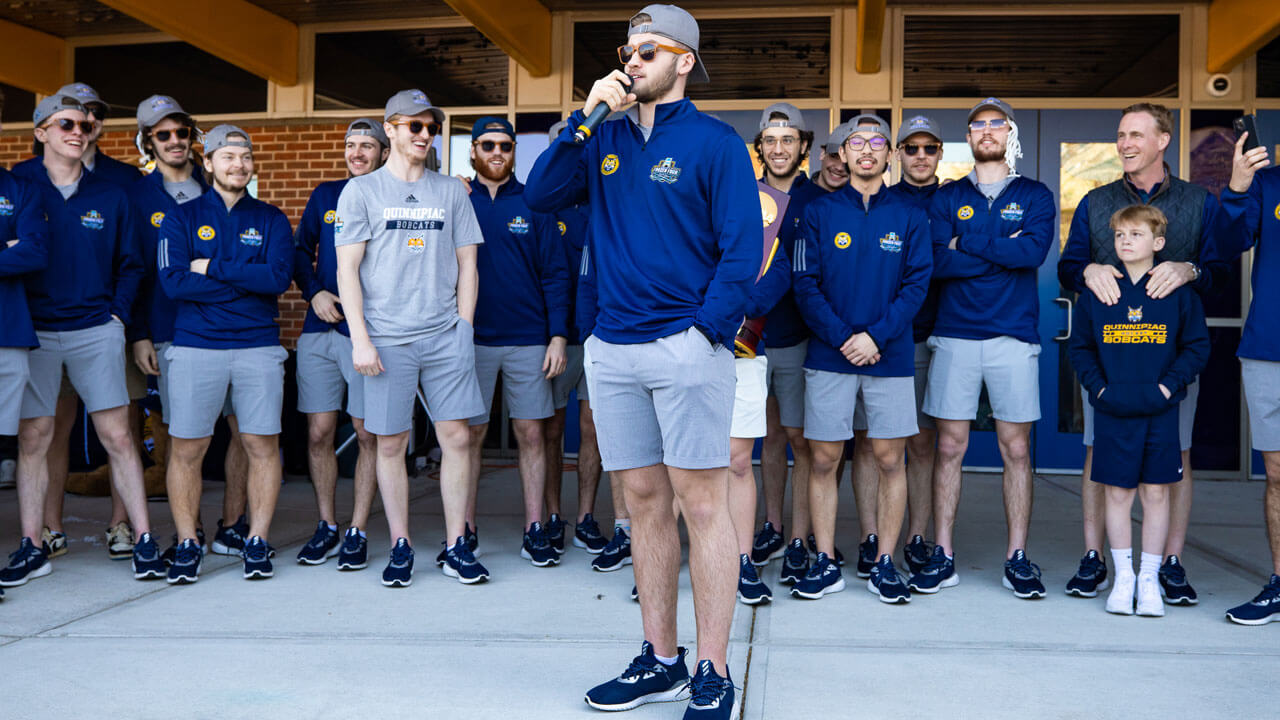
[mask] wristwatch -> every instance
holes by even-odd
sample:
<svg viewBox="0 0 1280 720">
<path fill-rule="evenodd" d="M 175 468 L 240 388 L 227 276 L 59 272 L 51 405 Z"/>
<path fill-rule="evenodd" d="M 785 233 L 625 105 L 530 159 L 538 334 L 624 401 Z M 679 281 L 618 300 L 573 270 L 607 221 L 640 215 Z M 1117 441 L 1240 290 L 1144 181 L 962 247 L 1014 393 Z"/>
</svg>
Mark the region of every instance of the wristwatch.
<svg viewBox="0 0 1280 720">
<path fill-rule="evenodd" d="M 1197 282 L 1200 278 L 1202 273 L 1200 268 L 1193 262 L 1186 262 L 1190 267 L 1193 273 L 1192 282 Z"/>
</svg>

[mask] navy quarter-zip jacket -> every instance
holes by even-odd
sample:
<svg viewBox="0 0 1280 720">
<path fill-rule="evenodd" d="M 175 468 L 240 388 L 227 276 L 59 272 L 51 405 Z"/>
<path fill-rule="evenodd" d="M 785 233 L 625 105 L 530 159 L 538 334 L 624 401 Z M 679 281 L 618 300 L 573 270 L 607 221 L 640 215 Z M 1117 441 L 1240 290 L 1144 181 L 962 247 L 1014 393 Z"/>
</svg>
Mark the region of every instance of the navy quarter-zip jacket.
<svg viewBox="0 0 1280 720">
<path fill-rule="evenodd" d="M 350 178 L 326 182 L 317 186 L 310 196 L 299 224 L 295 231 L 294 279 L 308 305 L 302 333 L 324 332 L 335 329 L 345 336 L 350 336 L 345 318 L 337 323 L 330 324 L 318 318 L 310 302 L 321 289 L 338 296 L 336 268 L 336 253 L 334 241 L 334 224 L 337 219 L 337 204 L 339 196 Z"/>
<path fill-rule="evenodd" d="M 1246 193 L 1237 193 L 1226 187 L 1222 193 L 1222 205 L 1230 228 L 1219 239 L 1218 247 L 1224 261 L 1234 261 L 1242 253 L 1255 248 L 1251 281 L 1253 293 L 1237 354 L 1240 358 L 1280 362 L 1280 168 L 1264 168 L 1255 174 L 1253 182 Z"/>
<path fill-rule="evenodd" d="M 38 344 L 27 301 L 25 278 L 48 267 L 48 226 L 37 197 L 28 185 L 8 171 L 0 168 L 0 311 L 4 319 L 0 326 L 0 347 L 35 348 Z M 10 247 L 9 241 L 18 241 Z"/>
<path fill-rule="evenodd" d="M 165 190 L 163 174 L 157 170 L 130 186 L 127 192 L 133 206 L 135 226 L 145 272 L 136 300 L 133 321 L 128 328 L 128 337 L 131 342 L 146 338 L 158 343 L 172 342 L 176 303 L 167 296 L 159 285 L 156 263 L 157 248 L 161 226 L 165 217 L 181 205 Z M 192 175 L 204 193 L 209 191 L 200 168 L 194 168 Z"/>
</svg>

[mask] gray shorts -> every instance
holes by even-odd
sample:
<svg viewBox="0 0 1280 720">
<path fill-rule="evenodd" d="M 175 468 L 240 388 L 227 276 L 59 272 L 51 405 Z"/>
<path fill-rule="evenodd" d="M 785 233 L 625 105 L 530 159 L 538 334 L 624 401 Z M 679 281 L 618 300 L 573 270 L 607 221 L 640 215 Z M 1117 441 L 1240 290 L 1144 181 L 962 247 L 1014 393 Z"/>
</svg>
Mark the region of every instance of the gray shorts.
<svg viewBox="0 0 1280 720">
<path fill-rule="evenodd" d="M 495 388 L 499 372 L 503 375 L 504 399 L 511 419 L 544 419 L 554 415 L 551 386 L 542 369 L 547 349 L 547 345 L 527 346 L 491 346 L 475 345 L 476 375 L 480 387 L 484 411 L 469 420 L 471 425 L 481 425 L 489 422 Z"/>
<path fill-rule="evenodd" d="M 763 438 L 767 433 L 767 381 L 768 355 L 758 355 L 753 358 L 735 358 L 736 383 L 732 422 L 730 434 L 731 438 L 746 439 Z"/>
<path fill-rule="evenodd" d="M 585 346 L 590 359 L 588 379 L 603 466 L 606 472 L 633 469 L 661 463 L 683 469 L 727 468 L 730 455 L 729 441 L 736 383 L 733 352 L 718 344 L 713 346 L 698 330 L 690 329 L 643 344 L 615 345 L 591 336 Z"/>
<path fill-rule="evenodd" d="M 1252 448 L 1261 452 L 1269 452 L 1280 451 L 1280 362 L 1241 358 L 1242 377 L 1249 413 Z"/>
<path fill-rule="evenodd" d="M 126 405 L 130 402 L 125 378 L 124 357 L 125 338 L 123 324 L 113 319 L 102 325 L 74 331 L 36 331 L 40 347 L 29 351 L 30 377 L 24 392 L 21 408 L 22 419 L 54 416 L 59 395 L 64 367 L 74 389 L 83 401 L 87 412 L 91 413 Z"/>
<path fill-rule="evenodd" d="M 982 387 L 985 383 L 995 419 L 1008 422 L 1033 422 L 1040 419 L 1038 358 L 1041 346 L 1003 335 L 985 341 L 936 336 L 929 337 L 928 346 L 934 351 L 922 410 L 935 418 L 953 420 L 976 420 Z"/>
<path fill-rule="evenodd" d="M 385 372 L 364 378 L 364 408 L 366 429 L 374 435 L 395 435 L 411 429 L 416 392 L 420 388 L 426 402 L 427 412 L 433 422 L 470 419 L 485 411 L 477 379 L 472 326 L 460 318 L 455 325 L 438 334 L 405 344 L 376 348 Z"/>
<path fill-rule="evenodd" d="M 928 382 L 928 375 L 932 357 L 932 352 L 926 343 L 914 343 L 914 382 L 917 425 L 920 430 L 929 429 L 935 429 L 936 425 L 933 418 L 923 412 L 923 404 Z M 855 432 L 865 432 L 868 428 L 865 407 L 864 403 L 859 403 L 854 415 L 853 424 Z"/>
<path fill-rule="evenodd" d="M 914 402 L 903 402 L 915 390 L 913 377 L 884 377 L 806 369 L 806 421 L 804 437 L 815 441 L 840 442 L 853 438 L 855 407 L 864 406 L 868 421 L 868 436 L 872 438 L 889 439 L 911 437 L 919 432 L 915 421 Z"/>
<path fill-rule="evenodd" d="M 28 348 L 2 347 L 0 351 L 0 435 L 17 435 L 23 396 L 29 377 Z"/>
<path fill-rule="evenodd" d="M 170 362 L 167 356 L 167 350 L 172 345 L 169 341 L 154 344 L 160 374 L 157 379 L 157 387 L 162 409 L 162 422 L 167 426 L 171 421 L 171 410 L 168 383 L 170 371 Z"/>
<path fill-rule="evenodd" d="M 1179 405 L 1179 431 L 1180 449 L 1184 452 L 1191 449 L 1194 420 L 1196 411 L 1199 391 L 1199 384 L 1198 379 L 1186 387 L 1186 395 Z M 1081 387 L 1081 391 L 1083 418 L 1083 446 L 1090 447 L 1094 446 L 1094 408 L 1088 399 L 1088 391 Z"/>
<path fill-rule="evenodd" d="M 323 332 L 304 333 L 300 336 L 297 345 L 297 361 L 298 411 L 302 413 L 320 413 L 342 410 L 345 394 L 347 414 L 355 418 L 364 418 L 364 379 L 354 368 L 352 358 L 352 344 L 350 338 L 334 329 Z"/>
<path fill-rule="evenodd" d="M 241 433 L 270 436 L 280 434 L 285 361 L 289 353 L 280 345 L 238 349 L 210 349 L 172 345 L 166 349 L 171 374 L 168 391 L 173 406 L 170 413 L 169 433 L 174 437 L 192 439 L 212 436 L 218 416 L 222 415 L 229 399 Z"/>
<path fill-rule="evenodd" d="M 565 371 L 551 379 L 553 403 L 555 409 L 559 410 L 567 407 L 571 391 L 577 389 L 577 397 L 579 401 L 589 401 L 589 397 L 583 363 L 584 349 L 582 345 L 571 345 L 566 348 L 567 362 Z"/>
<path fill-rule="evenodd" d="M 779 410 L 780 424 L 785 427 L 803 428 L 805 423 L 805 371 L 803 365 L 806 357 L 808 340 L 795 345 L 779 348 L 767 347 L 768 366 L 767 379 L 769 394 L 777 399 Z"/>
</svg>

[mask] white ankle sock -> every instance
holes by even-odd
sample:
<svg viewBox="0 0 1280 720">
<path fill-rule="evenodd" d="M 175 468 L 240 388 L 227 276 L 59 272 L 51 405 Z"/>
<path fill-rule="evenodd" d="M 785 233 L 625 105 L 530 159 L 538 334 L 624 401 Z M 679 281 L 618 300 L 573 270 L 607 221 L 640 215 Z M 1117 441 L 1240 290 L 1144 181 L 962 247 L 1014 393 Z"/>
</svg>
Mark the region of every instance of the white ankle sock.
<svg viewBox="0 0 1280 720">
<path fill-rule="evenodd" d="M 1132 548 L 1127 548 L 1119 549 L 1112 547 L 1111 552 L 1113 560 L 1113 565 L 1117 575 L 1126 574 L 1132 575 L 1133 571 L 1133 563 Z"/>
<path fill-rule="evenodd" d="M 659 656 L 655 654 L 655 658 L 662 664 L 667 666 L 671 666 L 675 664 L 678 660 L 678 656 L 668 658 L 668 657 Z"/>
<path fill-rule="evenodd" d="M 1140 556 L 1140 575 L 1156 575 L 1162 562 L 1162 555 L 1142 552 Z"/>
<path fill-rule="evenodd" d="M 629 518 L 625 519 L 615 519 L 614 524 L 615 529 L 620 528 L 624 530 L 629 534 L 630 533 L 631 525 Z"/>
</svg>

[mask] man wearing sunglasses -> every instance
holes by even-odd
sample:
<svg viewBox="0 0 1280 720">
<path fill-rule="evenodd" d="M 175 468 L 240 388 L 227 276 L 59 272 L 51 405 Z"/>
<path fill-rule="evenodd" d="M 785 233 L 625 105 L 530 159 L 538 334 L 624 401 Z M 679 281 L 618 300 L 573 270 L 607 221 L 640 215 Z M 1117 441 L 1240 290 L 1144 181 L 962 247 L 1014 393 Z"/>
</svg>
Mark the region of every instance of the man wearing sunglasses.
<svg viewBox="0 0 1280 720">
<path fill-rule="evenodd" d="M 915 399 L 919 432 L 907 440 L 908 516 L 908 543 L 902 548 L 909 572 L 915 573 L 927 563 L 931 552 L 924 539 L 932 508 L 932 476 L 936 438 L 933 419 L 922 411 L 932 353 L 926 343 L 932 329 L 937 300 L 936 284 L 931 283 L 924 301 L 913 322 L 915 378 Z M 901 168 L 901 179 L 889 189 L 927 213 L 933 196 L 939 185 L 936 174 L 942 155 L 941 130 L 934 121 L 924 116 L 916 116 L 906 120 L 899 129 L 896 152 Z M 855 438 L 852 480 L 862 531 L 867 534 L 859 547 L 858 573 L 860 577 L 869 577 L 880 551 L 877 517 L 877 472 L 875 456 L 867 439 L 866 415 L 860 411 L 854 418 Z"/>
<path fill-rule="evenodd" d="M 398 92 L 386 103 L 383 126 L 392 148 L 386 164 L 374 172 L 350 179 L 339 198 L 335 234 L 339 294 L 351 336 L 353 366 L 364 378 L 365 429 L 377 438 L 376 475 L 394 546 L 381 580 L 389 588 L 411 584 L 414 554 L 408 527 L 408 480 L 404 459 L 412 423 L 415 391 L 420 390 L 442 451 L 440 485 L 448 539 L 443 573 L 466 584 L 484 582 L 489 574 L 475 559 L 466 537 L 465 520 L 471 479 L 468 420 L 485 412 L 476 374 L 472 324 L 477 294 L 476 246 L 484 241 L 464 184 L 426 169 L 427 156 L 445 115 L 419 89 Z"/>
<path fill-rule="evenodd" d="M 933 484 L 936 546 L 928 564 L 910 577 L 910 589 L 927 594 L 959 583 L 954 561 L 953 532 L 960 494 L 962 461 L 967 447 L 971 420 L 976 418 L 981 387 L 986 384 L 995 419 L 997 438 L 1004 465 L 1003 482 L 1008 539 L 1003 585 L 1020 598 L 1040 598 L 1045 594 L 1039 568 L 1025 555 L 1033 495 L 1029 445 L 1031 426 L 1040 416 L 1038 385 L 1039 332 L 1036 275 L 1054 239 L 1055 201 L 1047 186 L 1013 172 L 1020 154 L 1013 109 L 997 98 L 987 98 L 970 109 L 967 138 L 975 160 L 974 170 L 965 178 L 938 188 L 931 203 L 930 218 L 934 249 L 934 277 L 939 283 L 938 311 L 929 345 L 933 352 L 923 411 L 936 419 L 938 442 Z"/>
<path fill-rule="evenodd" d="M 367 566 L 367 538 L 368 520 L 376 490 L 375 460 L 377 443 L 364 426 L 364 381 L 353 365 L 350 332 L 338 298 L 337 261 L 334 238 L 339 196 L 351 178 L 367 175 L 382 166 L 391 150 L 382 123 L 368 117 L 351 121 L 345 135 L 344 158 L 349 178 L 322 183 L 312 192 L 295 233 L 294 279 L 309 305 L 297 347 L 298 410 L 308 416 L 308 462 L 320 516 L 313 538 L 301 548 L 296 558 L 300 564 L 320 565 L 336 554 L 338 570 L 358 570 Z M 343 408 L 344 395 L 358 447 L 354 477 L 352 521 L 345 534 L 339 537 L 335 501 L 338 466 L 333 448 L 339 413 Z"/>
<path fill-rule="evenodd" d="M 68 95 L 53 95 L 39 102 L 34 113 L 34 136 L 46 150 L 37 163 L 25 163 L 14 173 L 31 184 L 50 226 L 49 267 L 27 280 L 28 300 L 40 347 L 30 353 L 31 374 L 23 396 L 19 434 L 19 504 L 23 537 L 7 568 L 0 572 L 0 585 L 19 585 L 51 571 L 40 537 L 48 483 L 48 456 L 64 365 L 75 391 L 81 396 L 110 460 L 110 474 L 136 533 L 132 570 L 138 579 L 163 576 L 164 566 L 150 530 L 141 463 L 129 428 L 128 397 L 124 369 L 125 335 L 143 268 L 138 252 L 129 200 L 122 188 L 85 169 L 81 161 L 84 144 L 93 127 L 80 100 Z"/>
<path fill-rule="evenodd" d="M 88 125 L 84 132 L 85 140 L 84 145 L 81 149 L 81 163 L 90 171 L 110 182 L 126 187 L 139 180 L 142 176 L 140 169 L 134 165 L 119 161 L 105 154 L 98 146 L 98 141 L 103 131 L 103 124 L 108 115 L 108 106 L 100 97 L 95 89 L 84 83 L 77 82 L 62 86 L 56 93 L 75 98 L 85 107 Z M 18 165 L 30 163 L 38 164 L 45 149 L 45 143 L 36 138 L 33 143 L 34 157 L 24 161 Z"/>
<path fill-rule="evenodd" d="M 1080 293 L 1091 291 L 1105 304 L 1115 304 L 1121 296 L 1117 279 L 1122 277 L 1109 219 L 1114 212 L 1131 204 L 1149 204 L 1162 210 L 1168 219 L 1165 246 L 1147 282 L 1147 293 L 1154 299 L 1165 298 L 1183 284 L 1190 284 L 1204 298 L 1228 283 L 1232 268 L 1222 261 L 1211 261 L 1218 235 L 1224 230 L 1221 208 L 1215 196 L 1202 187 L 1174 176 L 1163 158 L 1175 130 L 1172 111 L 1160 104 L 1140 103 L 1122 109 L 1115 145 L 1124 171 L 1123 178 L 1089 192 L 1075 209 L 1067 242 L 1057 268 L 1062 288 Z M 1171 523 L 1158 574 L 1166 602 L 1173 605 L 1196 605 L 1198 595 L 1188 581 L 1181 560 L 1192 506 L 1191 457 L 1192 432 L 1199 390 L 1198 380 L 1187 387 L 1186 397 L 1180 402 L 1179 421 L 1183 478 L 1170 488 Z M 1104 485 L 1090 481 L 1093 452 L 1094 410 L 1087 398 L 1083 399 L 1085 459 L 1081 498 L 1086 553 L 1066 587 L 1067 595 L 1094 597 L 1107 586 L 1107 566 L 1102 554 L 1103 540 Z"/>
<path fill-rule="evenodd" d="M 533 210 L 552 212 L 580 202 L 590 202 L 589 245 L 597 274 L 598 310 L 594 332 L 585 345 L 593 368 L 588 377 L 604 468 L 622 479 L 635 532 L 632 546 L 645 638 L 641 653 L 620 677 L 588 691 L 586 701 L 596 708 L 617 710 L 684 697 L 686 684 L 692 695 L 686 718 L 730 718 L 735 702 L 726 656 L 738 572 L 734 527 L 727 508 L 729 441 L 736 378 L 731 347 L 762 260 L 759 198 L 746 149 L 731 127 L 699 112 L 684 96 L 687 82 L 708 80 L 698 53 L 698 24 L 686 11 L 671 5 L 649 5 L 629 21 L 627 44 L 618 50 L 626 72 L 616 70 L 595 83 L 582 110 L 571 115 L 570 126 L 578 125 L 603 101 L 612 111 L 635 102 L 623 119 L 604 123 L 581 145 L 568 130 L 540 156 L 530 176 L 525 196 Z M 675 601 L 681 550 L 672 504 L 676 501 L 689 529 L 699 661 L 692 681 L 676 638 Z"/>
<path fill-rule="evenodd" d="M 569 298 L 568 272 L 554 216 L 532 212 L 525 200 L 524 185 L 514 178 L 515 130 L 505 118 L 482 117 L 473 124 L 470 160 L 475 173 L 469 196 L 485 241 L 477 250 L 479 289 L 474 321 L 476 371 L 485 410 L 470 420 L 471 464 L 471 489 L 477 486 L 484 440 L 487 434 L 494 391 L 499 373 L 503 375 L 503 392 L 517 438 L 525 510 L 524 533 L 520 554 L 537 568 L 557 565 L 563 548 L 565 523 L 556 515 L 551 518 L 553 527 L 543 528 L 546 473 L 544 421 L 555 413 L 550 380 L 565 369 Z M 471 494 L 467 518 L 474 529 L 475 493 Z M 554 546 L 548 532 L 554 535 L 559 548 Z"/>
</svg>

